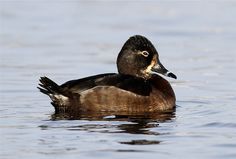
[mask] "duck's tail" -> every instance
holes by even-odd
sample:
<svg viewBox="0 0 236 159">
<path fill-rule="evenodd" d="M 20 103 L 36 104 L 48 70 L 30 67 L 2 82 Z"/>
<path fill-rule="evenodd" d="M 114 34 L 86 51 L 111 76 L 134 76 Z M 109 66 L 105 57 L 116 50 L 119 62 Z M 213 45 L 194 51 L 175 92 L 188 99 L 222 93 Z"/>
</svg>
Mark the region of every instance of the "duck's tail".
<svg viewBox="0 0 236 159">
<path fill-rule="evenodd" d="M 52 102 L 51 103 L 54 107 L 56 112 L 65 112 L 65 110 L 69 102 L 69 98 L 65 96 L 61 87 L 53 81 L 47 77 L 41 77 L 39 80 L 39 87 L 37 87 L 42 93 L 47 95 L 51 98 Z"/>
<path fill-rule="evenodd" d="M 49 96 L 57 94 L 60 94 L 61 93 L 60 88 L 60 86 L 53 81 L 47 77 L 41 77 L 39 80 L 40 84 L 39 82 L 39 87 L 37 87 L 40 91 L 41 92 Z"/>
</svg>

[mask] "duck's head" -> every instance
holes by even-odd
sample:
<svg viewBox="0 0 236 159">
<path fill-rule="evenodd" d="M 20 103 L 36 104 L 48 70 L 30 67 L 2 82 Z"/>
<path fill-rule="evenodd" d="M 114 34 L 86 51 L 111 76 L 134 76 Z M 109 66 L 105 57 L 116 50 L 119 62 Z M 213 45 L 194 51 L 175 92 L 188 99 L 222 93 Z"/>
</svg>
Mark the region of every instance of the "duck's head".
<svg viewBox="0 0 236 159">
<path fill-rule="evenodd" d="M 148 39 L 143 36 L 139 35 L 136 35 L 131 37 L 125 42 L 118 56 L 117 61 L 118 72 L 121 74 L 127 75 L 131 75 L 136 77 L 140 77 L 145 79 L 149 79 L 151 78 L 153 74 L 157 74 L 158 73 L 166 76 L 169 77 L 177 79 L 176 75 L 175 75 L 166 69 L 160 62 L 158 53 L 153 45 Z"/>
</svg>

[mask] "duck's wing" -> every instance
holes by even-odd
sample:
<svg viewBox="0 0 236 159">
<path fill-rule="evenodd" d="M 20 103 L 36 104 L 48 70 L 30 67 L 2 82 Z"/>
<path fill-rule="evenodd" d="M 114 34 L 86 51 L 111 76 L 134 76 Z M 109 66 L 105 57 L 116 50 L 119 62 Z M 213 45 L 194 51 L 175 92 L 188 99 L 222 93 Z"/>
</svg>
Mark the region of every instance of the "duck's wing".
<svg viewBox="0 0 236 159">
<path fill-rule="evenodd" d="M 132 92 L 136 94 L 142 95 L 145 96 L 149 95 L 151 91 L 151 86 L 149 81 L 145 81 L 145 80 L 132 77 L 133 76 L 122 75 L 114 73 L 108 73 L 104 74 L 101 74 L 84 78 L 69 81 L 61 85 L 56 84 L 55 82 L 50 79 L 46 77 L 41 77 L 38 89 L 43 93 L 49 96 L 50 97 L 55 94 L 58 95 L 69 96 L 73 94 L 75 94 L 79 95 L 81 92 L 89 90 L 93 90 L 95 87 L 100 86 L 104 86 L 104 87 L 108 86 L 113 86 L 117 88 Z"/>
<path fill-rule="evenodd" d="M 101 74 L 88 77 L 69 81 L 61 85 L 59 85 L 49 78 L 47 77 L 41 77 L 39 80 L 39 87 L 37 87 L 40 91 L 41 92 L 47 95 L 54 94 L 62 94 L 64 95 L 74 93 L 80 94 L 79 93 L 97 86 L 98 84 L 99 86 L 100 81 L 104 81 L 104 79 L 108 79 L 116 77 L 117 74 L 113 73 L 107 73 L 105 74 Z"/>
<path fill-rule="evenodd" d="M 149 82 L 139 78 L 134 78 L 133 76 L 123 75 L 112 73 L 108 73 L 106 74 L 102 74 L 88 77 L 76 80 L 69 81 L 61 85 L 60 88 L 64 91 L 62 92 L 67 92 L 79 94 L 84 91 L 93 90 L 95 87 L 100 86 L 100 87 L 113 86 L 120 89 L 132 92 L 136 94 L 143 95 L 145 96 L 150 94 L 151 90 L 151 86 Z"/>
<path fill-rule="evenodd" d="M 84 78 L 73 80 L 67 82 L 61 85 L 60 88 L 65 92 L 76 93 L 78 94 L 86 90 L 91 89 L 99 85 L 99 81 L 103 81 L 105 79 L 111 78 L 117 75 L 118 74 L 112 73 L 105 73 L 107 74 L 102 74 L 91 76 Z"/>
</svg>

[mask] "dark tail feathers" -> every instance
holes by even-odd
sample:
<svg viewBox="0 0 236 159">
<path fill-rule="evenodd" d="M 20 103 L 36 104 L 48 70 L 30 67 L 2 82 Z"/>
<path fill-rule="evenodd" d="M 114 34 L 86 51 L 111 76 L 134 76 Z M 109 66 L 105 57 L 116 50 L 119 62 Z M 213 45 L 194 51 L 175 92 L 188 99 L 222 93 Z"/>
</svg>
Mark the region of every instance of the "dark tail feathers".
<svg viewBox="0 0 236 159">
<path fill-rule="evenodd" d="M 61 93 L 60 88 L 60 86 L 53 81 L 47 77 L 42 77 L 38 80 L 40 81 L 39 86 L 40 87 L 37 87 L 40 91 L 41 92 L 47 95 L 54 94 L 59 94 Z"/>
</svg>

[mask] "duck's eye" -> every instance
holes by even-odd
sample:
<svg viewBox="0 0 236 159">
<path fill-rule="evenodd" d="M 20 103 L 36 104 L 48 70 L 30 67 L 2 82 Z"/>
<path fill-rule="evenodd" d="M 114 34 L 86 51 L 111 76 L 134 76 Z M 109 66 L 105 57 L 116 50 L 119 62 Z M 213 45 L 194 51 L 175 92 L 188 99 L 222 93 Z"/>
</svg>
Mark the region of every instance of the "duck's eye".
<svg viewBox="0 0 236 159">
<path fill-rule="evenodd" d="M 149 55 L 150 54 L 146 51 L 143 51 L 142 54 L 144 57 L 148 57 Z"/>
</svg>

